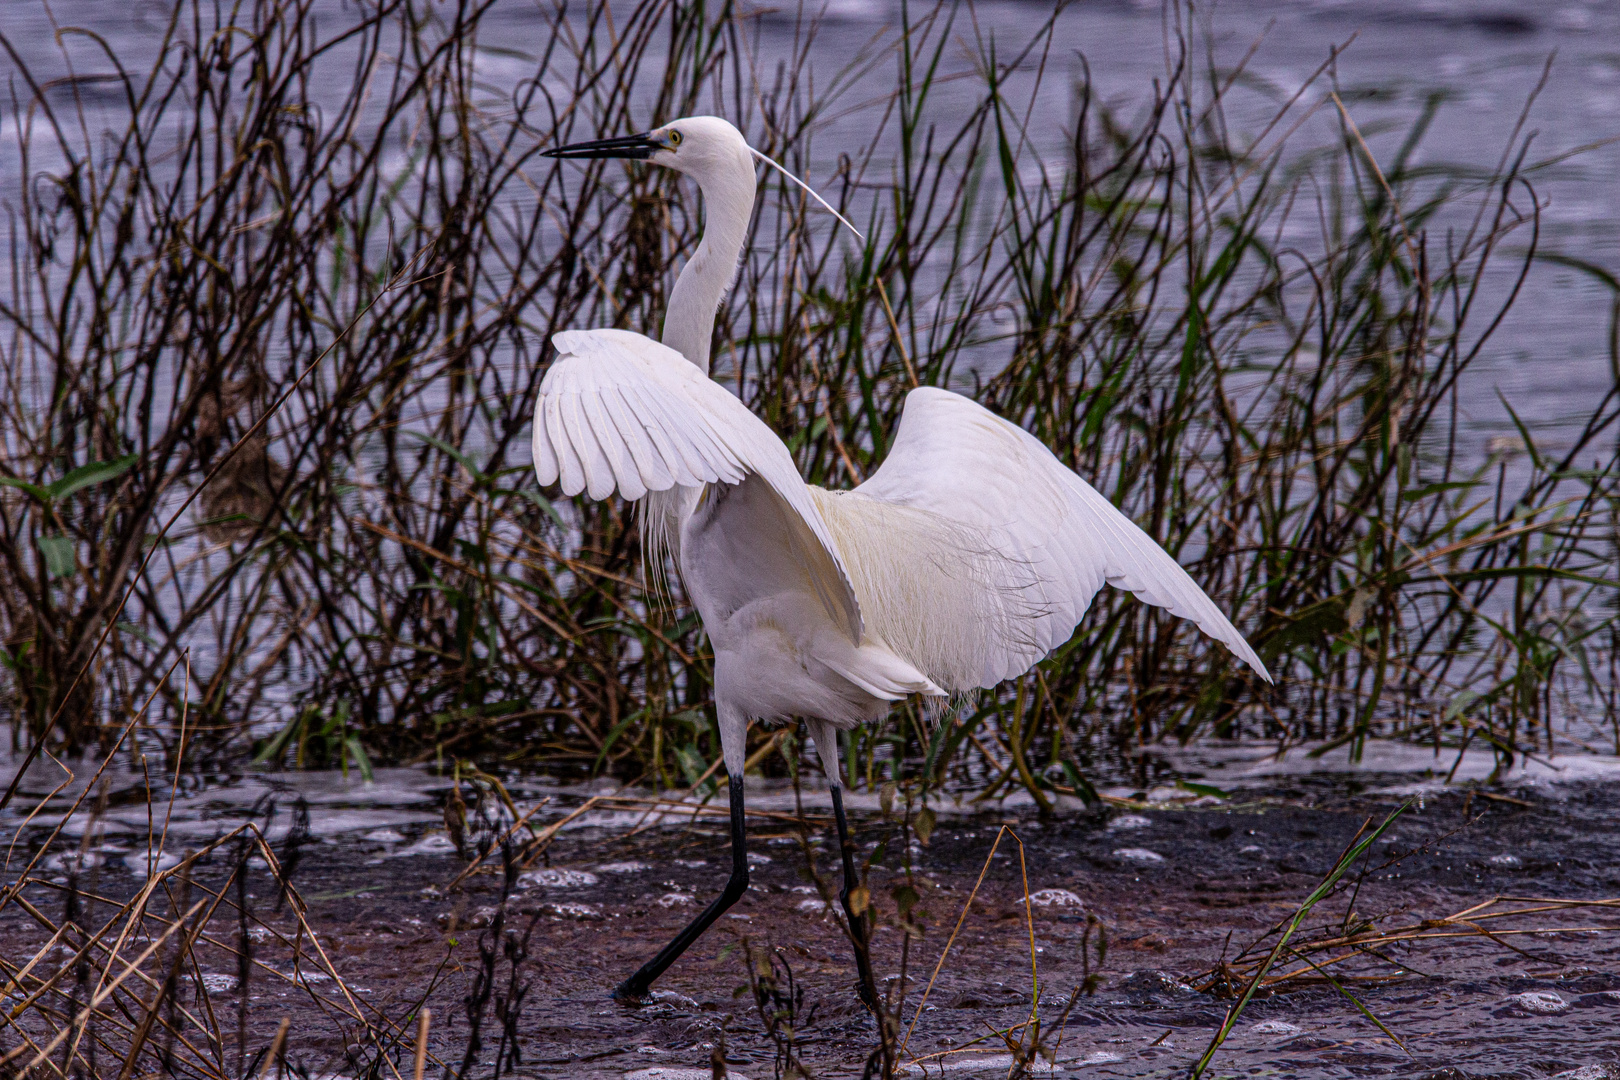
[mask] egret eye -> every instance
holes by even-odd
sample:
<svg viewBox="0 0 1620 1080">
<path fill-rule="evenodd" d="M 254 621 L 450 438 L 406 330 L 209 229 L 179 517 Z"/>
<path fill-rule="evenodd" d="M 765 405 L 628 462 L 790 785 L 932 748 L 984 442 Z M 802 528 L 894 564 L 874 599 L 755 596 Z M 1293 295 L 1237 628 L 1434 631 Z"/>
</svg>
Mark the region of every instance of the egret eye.
<svg viewBox="0 0 1620 1080">
<path fill-rule="evenodd" d="M 672 149 L 678 147 L 681 143 L 683 138 L 682 133 L 678 130 L 671 130 L 668 136 L 669 144 Z"/>
</svg>

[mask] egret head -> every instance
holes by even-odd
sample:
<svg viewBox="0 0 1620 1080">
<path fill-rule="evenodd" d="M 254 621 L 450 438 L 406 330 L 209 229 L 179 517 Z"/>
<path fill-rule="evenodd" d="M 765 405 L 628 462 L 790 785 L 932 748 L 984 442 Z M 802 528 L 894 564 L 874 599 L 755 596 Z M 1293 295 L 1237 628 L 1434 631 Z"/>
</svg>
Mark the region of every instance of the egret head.
<svg viewBox="0 0 1620 1080">
<path fill-rule="evenodd" d="M 862 234 L 810 186 L 769 157 L 750 147 L 741 133 L 726 120 L 712 116 L 696 116 L 675 120 L 651 131 L 638 135 L 570 144 L 542 151 L 542 156 L 560 159 L 620 158 L 646 161 L 673 169 L 694 179 L 707 196 L 731 197 L 741 205 L 751 205 L 755 188 L 755 159 L 775 170 L 801 188 L 862 240 Z"/>
<path fill-rule="evenodd" d="M 824 200 L 776 162 L 752 149 L 735 126 L 715 116 L 682 118 L 640 135 L 569 144 L 542 151 L 543 156 L 559 159 L 617 158 L 645 161 L 670 168 L 696 181 L 704 197 L 705 221 L 703 239 L 682 270 L 670 294 L 662 335 L 662 342 L 674 349 L 707 373 L 716 311 L 737 272 L 740 256 L 745 247 L 756 193 L 756 159 L 782 172 L 830 210 Z"/>
<path fill-rule="evenodd" d="M 715 181 L 736 181 L 745 176 L 752 182 L 755 169 L 753 154 L 742 134 L 726 120 L 711 115 L 678 119 L 646 133 L 625 137 L 576 143 L 543 151 L 542 156 L 564 159 L 623 158 L 646 161 L 667 167 L 691 177 L 703 188 Z"/>
</svg>

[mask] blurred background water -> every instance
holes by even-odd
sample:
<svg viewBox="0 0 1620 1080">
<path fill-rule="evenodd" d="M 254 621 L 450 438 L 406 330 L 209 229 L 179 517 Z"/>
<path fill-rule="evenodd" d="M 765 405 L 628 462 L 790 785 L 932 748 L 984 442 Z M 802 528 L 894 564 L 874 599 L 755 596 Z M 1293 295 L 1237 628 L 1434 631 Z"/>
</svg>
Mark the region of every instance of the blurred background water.
<svg viewBox="0 0 1620 1080">
<path fill-rule="evenodd" d="M 1186 40 L 1199 76 L 1231 85 L 1217 117 L 1238 146 L 1273 143 L 1289 128 L 1284 163 L 1342 151 L 1343 129 L 1326 90 L 1334 87 L 1377 159 L 1389 163 L 1426 110 L 1435 110 L 1408 165 L 1433 170 L 1433 185 L 1486 186 L 1532 133 L 1520 172 L 1532 185 L 1513 196 L 1519 213 L 1539 208 L 1539 250 L 1616 272 L 1620 261 L 1620 3 L 1429 2 L 1239 0 L 1180 9 L 1151 0 L 1079 0 L 1056 10 L 1046 3 L 994 0 L 942 10 L 890 0 L 830 0 L 821 4 L 744 4 L 739 24 L 760 85 L 769 85 L 771 67 L 804 53 L 818 93 L 835 89 L 802 159 L 812 183 L 833 184 L 841 153 L 867 145 L 873 131 L 891 131 L 897 36 L 910 19 L 951 19 L 925 113 L 947 130 L 984 90 L 977 64 L 992 41 L 1000 58 L 1015 56 L 1054 18 L 1049 48 L 1028 53 L 1003 82 L 1005 99 L 1029 110 L 1029 152 L 1020 169 L 1057 169 L 1071 134 L 1081 85 L 1127 123 L 1143 116 Z M 1488 273 L 1478 311 L 1492 311 L 1514 287 L 1519 297 L 1460 385 L 1459 457 L 1471 467 L 1518 443 L 1510 406 L 1546 451 L 1563 449 L 1616 378 L 1609 351 L 1617 295 L 1594 274 L 1544 260 L 1520 284 L 1515 275 L 1531 231 L 1519 229 Z M 14 205 L 23 186 L 50 202 L 49 175 L 60 170 L 43 110 L 31 105 L 30 77 L 76 146 L 108 146 L 128 119 L 120 68 L 141 77 L 162 47 L 171 9 L 167 5 L 60 0 L 7 5 L 1 25 L 0 75 L 13 90 L 0 105 L 0 199 Z M 493 0 L 478 35 L 477 105 L 490 118 L 511 118 L 513 94 L 536 81 L 567 92 L 566 48 L 542 63 L 560 9 L 552 0 Z M 357 74 L 338 39 L 297 93 L 330 115 L 355 89 Z M 283 725 L 318 673 L 293 665 L 252 720 L 259 737 Z M 1456 199 L 1427 224 L 1432 249 L 1442 251 L 1471 226 L 1478 197 Z M 322 36 L 337 39 L 371 7 L 335 0 L 309 0 Z M 1319 250 L 1322 230 L 1302 197 L 1277 242 Z M 272 456 L 285 455 L 308 415 L 297 397 L 278 415 Z M 523 387 L 543 350 L 501 347 L 497 366 Z M 185 565 L 200 590 L 234 555 L 217 551 Z M 985 368 L 1006 362 L 1010 333 L 977 345 Z M 460 449 L 479 459 L 489 433 L 474 423 L 455 437 Z M 214 643 L 194 632 L 186 642 L 200 673 L 212 667 Z M 512 196 L 533 219 L 540 186 L 513 184 Z M 289 370 L 308 361 L 283 341 L 264 345 Z M 427 416 L 441 402 L 442 384 L 416 399 Z M 24 269 L 0 263 L 0 297 Z M 44 401 L 52 386 L 47 372 L 26 385 Z M 177 486 L 163 495 L 165 515 L 187 493 Z M 388 150 L 403 164 L 410 150 L 397 140 Z M 580 13 L 570 9 L 564 29 L 581 30 Z M 510 464 L 519 468 L 528 455 L 520 444 Z M 566 572 L 557 579 L 560 592 L 575 585 Z M 765 197 L 761 218 L 781 210 Z M 1181 556 L 1197 558 L 1197 540 Z M 1282 124 L 1268 128 L 1291 101 Z"/>
<path fill-rule="evenodd" d="M 1387 160 L 1430 101 L 1441 104 L 1411 162 L 1417 166 L 1460 166 L 1487 175 L 1497 168 L 1522 117 L 1533 138 L 1525 164 L 1542 209 L 1541 249 L 1620 271 L 1620 3 L 1507 0 L 1230 0 L 1193 7 L 1194 27 L 1173 27 L 1158 0 L 1079 0 L 1061 7 L 1051 52 L 1030 57 L 1007 87 L 1016 100 L 1019 80 L 1040 81 L 1039 112 L 1031 126 L 1037 158 L 1058 153 L 1068 133 L 1076 86 L 1088 77 L 1102 99 L 1127 116 L 1147 107 L 1170 62 L 1178 29 L 1205 52 L 1192 62 L 1237 80 L 1220 121 L 1236 133 L 1257 135 L 1339 45 L 1343 47 L 1330 73 L 1374 152 Z M 1498 397 L 1501 393 L 1551 451 L 1613 382 L 1608 341 L 1613 293 L 1589 274 L 1545 263 L 1524 284 L 1517 305 L 1470 376 L 1464 421 L 1477 453 L 1515 430 Z M 842 104 L 817 135 L 820 163 L 830 172 L 842 144 L 863 145 L 893 84 L 893 58 L 876 44 L 891 39 L 904 14 L 897 0 L 827 0 L 822 4 L 747 4 L 762 62 L 786 58 L 808 38 L 811 68 L 822 83 L 847 78 Z M 42 81 L 76 74 L 86 123 L 93 131 L 99 109 L 121 112 L 123 96 L 99 43 L 89 35 L 56 34 L 69 26 L 94 31 L 129 69 L 139 71 L 163 38 L 166 6 L 90 0 L 8 4 L 2 26 L 13 55 L 0 57 L 0 73 L 15 89 L 19 59 Z M 553 8 L 529 0 L 497 0 L 483 19 L 481 86 L 494 108 L 537 70 Z M 947 50 L 932 107 L 947 115 L 953 106 L 951 73 L 972 70 L 975 41 L 995 41 L 1013 53 L 1052 12 L 1050 5 L 1029 0 L 988 0 L 956 11 L 954 30 L 961 47 Z M 0 174 L 19 184 L 19 127 L 40 123 L 19 94 L 0 106 Z M 1291 140 L 1293 156 L 1332 143 L 1338 118 L 1321 108 Z M 343 0 L 319 0 L 332 28 L 354 19 L 357 8 Z M 345 83 L 308 89 L 313 100 L 347 94 Z M 1321 80 L 1301 100 L 1308 102 L 1334 84 Z M 340 80 L 352 73 L 335 63 L 323 69 Z M 1464 220 L 1441 218 L 1441 227 L 1466 227 Z M 961 94 L 975 93 L 971 80 L 962 79 Z"/>
</svg>

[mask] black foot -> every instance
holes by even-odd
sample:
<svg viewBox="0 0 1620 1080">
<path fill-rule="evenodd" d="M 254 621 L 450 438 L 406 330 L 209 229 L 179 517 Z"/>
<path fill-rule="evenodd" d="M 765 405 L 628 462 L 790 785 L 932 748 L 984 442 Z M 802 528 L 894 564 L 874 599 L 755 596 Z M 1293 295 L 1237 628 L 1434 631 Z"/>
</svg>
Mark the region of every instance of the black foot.
<svg viewBox="0 0 1620 1080">
<path fill-rule="evenodd" d="M 859 998 L 864 1006 L 876 1017 L 880 1015 L 879 1006 L 872 992 L 864 981 L 857 980 L 857 989 Z"/>
<path fill-rule="evenodd" d="M 621 1005 L 630 1006 L 638 1006 L 648 1004 L 653 1000 L 649 987 L 635 985 L 633 979 L 627 979 L 614 988 L 611 996 L 614 1001 Z"/>
</svg>

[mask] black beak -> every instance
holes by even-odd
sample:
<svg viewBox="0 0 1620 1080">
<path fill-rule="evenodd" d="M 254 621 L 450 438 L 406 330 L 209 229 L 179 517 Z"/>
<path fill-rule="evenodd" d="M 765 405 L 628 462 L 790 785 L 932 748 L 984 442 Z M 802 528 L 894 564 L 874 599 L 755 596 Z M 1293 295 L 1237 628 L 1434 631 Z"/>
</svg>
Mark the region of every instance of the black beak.
<svg viewBox="0 0 1620 1080">
<path fill-rule="evenodd" d="M 650 138 L 648 133 L 637 135 L 608 139 L 575 143 L 542 151 L 540 156 L 562 159 L 586 159 L 617 158 L 647 160 L 658 147 Z"/>
</svg>

